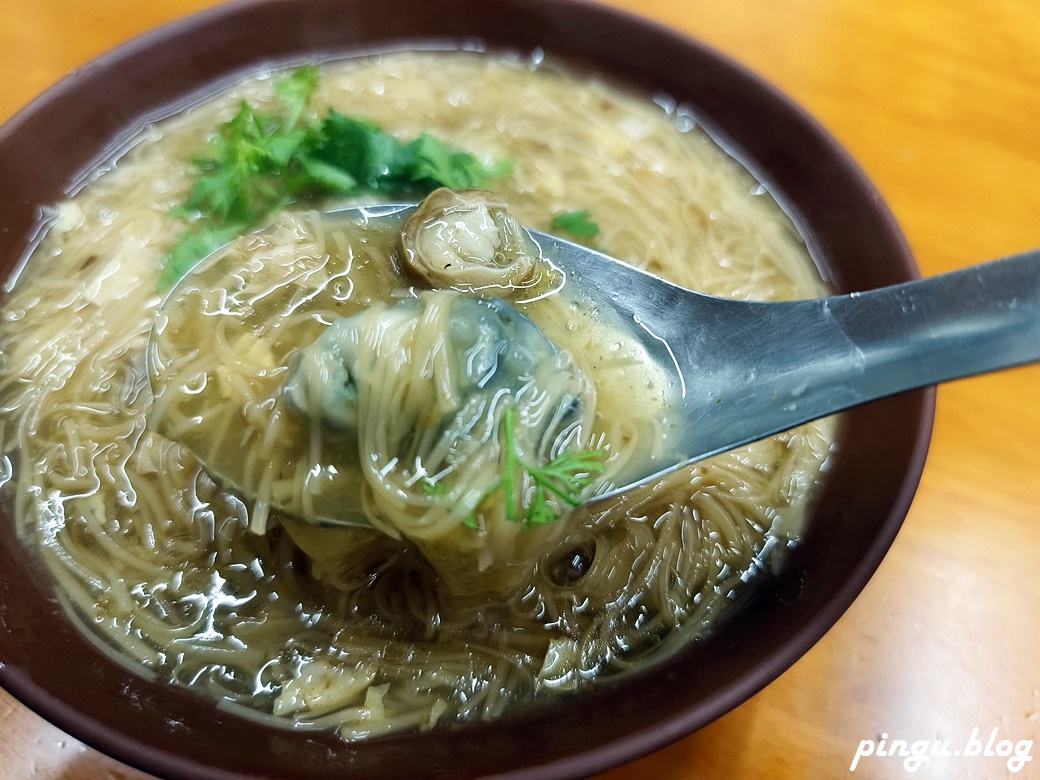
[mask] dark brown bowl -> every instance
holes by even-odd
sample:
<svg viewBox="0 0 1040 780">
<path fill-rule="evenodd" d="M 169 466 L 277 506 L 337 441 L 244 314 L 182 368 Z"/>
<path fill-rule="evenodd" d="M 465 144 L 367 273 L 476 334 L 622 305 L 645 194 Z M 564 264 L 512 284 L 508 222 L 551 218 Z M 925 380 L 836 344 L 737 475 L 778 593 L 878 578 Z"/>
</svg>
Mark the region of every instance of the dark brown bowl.
<svg viewBox="0 0 1040 780">
<path fill-rule="evenodd" d="M 713 639 L 647 671 L 494 723 L 429 734 L 401 734 L 349 747 L 330 735 L 275 730 L 229 715 L 186 691 L 141 679 L 101 654 L 68 617 L 55 598 L 49 577 L 16 538 L 9 510 L 0 516 L 0 684 L 44 717 L 99 750 L 161 776 L 186 778 L 281 777 L 289 778 L 461 776 L 582 777 L 648 753 L 711 722 L 769 683 L 812 646 L 846 610 L 879 564 L 901 525 L 923 468 L 933 409 L 933 392 L 920 390 L 857 408 L 846 415 L 839 450 L 804 538 L 782 575 L 757 589 L 752 600 Z M 0 129 L 0 264 L 6 277 L 27 249 L 42 206 L 56 201 L 143 123 L 167 114 L 201 91 L 266 65 L 437 40 L 441 42 L 485 41 L 490 47 L 545 51 L 629 83 L 669 93 L 695 108 L 718 138 L 772 187 L 799 224 L 835 291 L 849 292 L 903 281 L 917 274 L 906 244 L 875 189 L 835 141 L 797 106 L 746 70 L 693 40 L 624 14 L 581 0 L 262 0 L 219 7 L 133 40 L 63 80 Z"/>
</svg>

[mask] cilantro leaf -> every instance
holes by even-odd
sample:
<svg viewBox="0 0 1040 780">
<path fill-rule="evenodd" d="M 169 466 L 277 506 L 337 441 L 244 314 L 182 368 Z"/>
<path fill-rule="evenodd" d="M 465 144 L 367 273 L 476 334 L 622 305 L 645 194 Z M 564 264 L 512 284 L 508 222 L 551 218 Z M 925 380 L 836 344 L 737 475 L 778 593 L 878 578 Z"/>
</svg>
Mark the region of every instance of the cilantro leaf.
<svg viewBox="0 0 1040 780">
<path fill-rule="evenodd" d="M 299 122 L 307 108 L 318 83 L 319 75 L 318 68 L 310 64 L 296 69 L 290 74 L 274 83 L 275 92 L 281 101 L 286 112 L 288 126 L 295 127 Z"/>
<path fill-rule="evenodd" d="M 307 140 L 307 156 L 343 171 L 355 179 L 362 188 L 377 191 L 385 186 L 388 180 L 395 181 L 400 178 L 399 143 L 397 139 L 367 120 L 346 116 L 330 108 L 327 116 L 316 131 Z"/>
<path fill-rule="evenodd" d="M 550 226 L 551 230 L 564 232 L 576 237 L 586 239 L 595 238 L 599 233 L 599 227 L 597 223 L 591 220 L 589 210 L 581 210 L 560 213 L 554 216 Z"/>
<path fill-rule="evenodd" d="M 406 174 L 411 183 L 418 185 L 424 190 L 431 191 L 442 185 L 450 189 L 465 189 L 482 186 L 488 178 L 488 169 L 475 157 L 467 153 L 457 151 L 428 134 L 424 133 L 403 148 L 402 153 Z"/>
<path fill-rule="evenodd" d="M 312 158 L 301 153 L 296 159 L 300 169 L 301 176 L 291 174 L 287 184 L 288 188 L 295 193 L 302 193 L 315 188 L 325 189 L 331 193 L 345 195 L 350 194 L 358 189 L 358 182 L 353 176 L 344 170 L 321 160 Z"/>
<path fill-rule="evenodd" d="M 430 479 L 429 477 L 424 477 L 419 480 L 420 487 L 425 495 L 431 497 L 438 497 L 443 495 L 448 491 L 444 483 Z"/>
<path fill-rule="evenodd" d="M 248 230 L 250 225 L 231 224 L 220 228 L 212 226 L 204 226 L 182 232 L 164 258 L 164 264 L 158 285 L 162 289 L 171 285 L 195 265 L 199 260 Z"/>
</svg>

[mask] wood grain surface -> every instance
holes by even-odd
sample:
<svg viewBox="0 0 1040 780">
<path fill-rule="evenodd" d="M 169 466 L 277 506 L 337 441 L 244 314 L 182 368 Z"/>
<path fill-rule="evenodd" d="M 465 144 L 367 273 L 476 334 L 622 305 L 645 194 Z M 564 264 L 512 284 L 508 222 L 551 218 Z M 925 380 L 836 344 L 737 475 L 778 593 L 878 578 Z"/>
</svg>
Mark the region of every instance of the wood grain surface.
<svg viewBox="0 0 1040 780">
<path fill-rule="evenodd" d="M 871 778 L 953 778 L 1040 777 L 1040 576 L 1040 366 L 956 382 L 940 388 L 935 431 L 924 479 L 903 529 L 877 574 L 838 625 L 780 679 L 720 720 L 663 750 L 602 776 L 611 780 L 638 778 L 832 778 L 846 776 L 863 740 L 948 741 L 949 756 L 931 756 L 912 773 L 902 756 L 862 757 L 853 775 Z M 876 183 L 904 230 L 925 276 L 1040 245 L 1040 2 L 1028 0 L 608 0 L 704 40 L 766 77 L 805 106 L 843 143 Z M 130 36 L 213 3 L 209 0 L 6 0 L 0 13 L 0 121 L 70 70 Z M 0 779 L 74 780 L 147 777 L 76 742 L 0 691 Z M 984 754 L 995 728 L 992 748 L 1019 749 L 1033 757 L 1017 773 L 1006 757 Z M 974 756 L 973 729 L 983 754 Z"/>
</svg>

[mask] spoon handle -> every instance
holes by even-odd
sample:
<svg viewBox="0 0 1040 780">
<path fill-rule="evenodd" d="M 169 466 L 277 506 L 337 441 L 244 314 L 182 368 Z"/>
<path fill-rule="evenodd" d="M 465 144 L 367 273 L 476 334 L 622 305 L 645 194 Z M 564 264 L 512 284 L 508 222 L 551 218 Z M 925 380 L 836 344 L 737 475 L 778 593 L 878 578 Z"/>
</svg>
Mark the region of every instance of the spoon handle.
<svg viewBox="0 0 1040 780">
<path fill-rule="evenodd" d="M 828 308 L 835 323 L 864 355 L 863 373 L 850 378 L 850 384 L 867 400 L 921 386 L 1034 362 L 1040 359 L 1040 251 L 1032 250 L 1015 256 L 900 285 L 831 299 Z"/>
<path fill-rule="evenodd" d="M 664 471 L 884 396 L 936 383 L 1040 360 L 1040 249 L 937 276 L 870 291 L 803 301 L 751 302 L 712 297 L 686 290 L 554 237 L 536 234 L 540 243 L 586 289 L 597 291 L 658 365 L 672 368 L 681 405 L 681 428 L 670 433 L 671 449 L 658 462 Z M 653 474 L 627 479 L 631 485 Z"/>
<path fill-rule="evenodd" d="M 722 333 L 731 332 L 725 353 L 732 365 L 706 364 L 688 351 L 689 371 L 708 371 L 710 378 L 701 388 L 717 395 L 716 410 L 691 427 L 688 453 L 711 454 L 871 400 L 915 388 L 1040 360 L 1040 251 L 1035 251 L 900 285 L 817 300 L 746 305 L 728 301 L 709 306 Z"/>
</svg>

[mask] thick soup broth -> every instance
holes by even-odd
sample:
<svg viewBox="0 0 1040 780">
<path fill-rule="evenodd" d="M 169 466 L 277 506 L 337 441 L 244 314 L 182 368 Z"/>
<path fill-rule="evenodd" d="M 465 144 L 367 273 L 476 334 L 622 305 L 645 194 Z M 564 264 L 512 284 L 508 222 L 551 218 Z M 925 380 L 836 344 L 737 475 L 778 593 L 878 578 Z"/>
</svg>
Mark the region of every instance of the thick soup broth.
<svg viewBox="0 0 1040 780">
<path fill-rule="evenodd" d="M 392 247 L 332 230 L 311 212 L 328 205 L 416 199 L 416 193 L 382 187 L 346 198 L 297 193 L 227 243 L 213 272 L 199 275 L 200 295 L 230 318 L 195 318 L 185 309 L 169 332 L 175 353 L 157 365 L 148 345 L 170 285 L 164 265 L 193 216 L 185 213 L 209 139 L 247 103 L 266 112 L 286 101 L 276 75 L 263 74 L 143 132 L 129 150 L 53 211 L 45 236 L 10 287 L 0 324 L 0 434 L 14 473 L 4 489 L 25 544 L 43 559 L 69 609 L 126 664 L 278 725 L 337 730 L 345 739 L 487 719 L 633 668 L 704 636 L 764 569 L 775 569 L 802 532 L 804 517 L 833 446 L 833 421 L 820 421 L 704 461 L 602 505 L 563 512 L 557 502 L 537 522 L 442 511 L 435 531 L 380 524 L 415 486 L 424 488 L 422 523 L 454 484 L 380 463 L 388 494 L 368 487 L 347 511 L 377 517 L 376 527 L 322 527 L 306 522 L 305 508 L 286 512 L 285 474 L 307 481 L 312 447 L 299 445 L 314 422 L 279 398 L 295 353 L 314 344 L 331 321 L 402 301 L 421 301 L 429 313 L 446 300 L 401 268 Z M 702 131 L 690 113 L 661 97 L 634 95 L 545 62 L 504 55 L 404 52 L 324 65 L 304 117 L 325 117 L 330 108 L 405 140 L 429 136 L 482 162 L 490 173 L 481 186 L 502 196 L 519 223 L 579 240 L 689 288 L 749 300 L 815 297 L 825 290 L 803 241 L 771 195 Z M 567 447 L 604 448 L 607 474 L 629 452 L 659 449 L 669 410 L 662 389 L 635 353 L 555 309 L 550 296 L 516 306 L 548 337 L 542 353 L 557 361 L 545 382 L 573 369 L 576 379 L 560 394 L 559 408 L 586 416 L 560 434 Z M 402 371 L 367 372 L 371 401 L 361 403 L 362 429 L 401 415 L 411 395 L 392 390 Z M 155 383 L 155 371 L 199 362 L 199 403 L 176 406 Z M 473 470 L 475 488 L 456 488 L 474 507 L 499 488 L 495 459 Z M 231 487 L 248 479 L 256 488 L 242 494 Z M 385 439 L 372 435 L 373 459 Z"/>
</svg>

